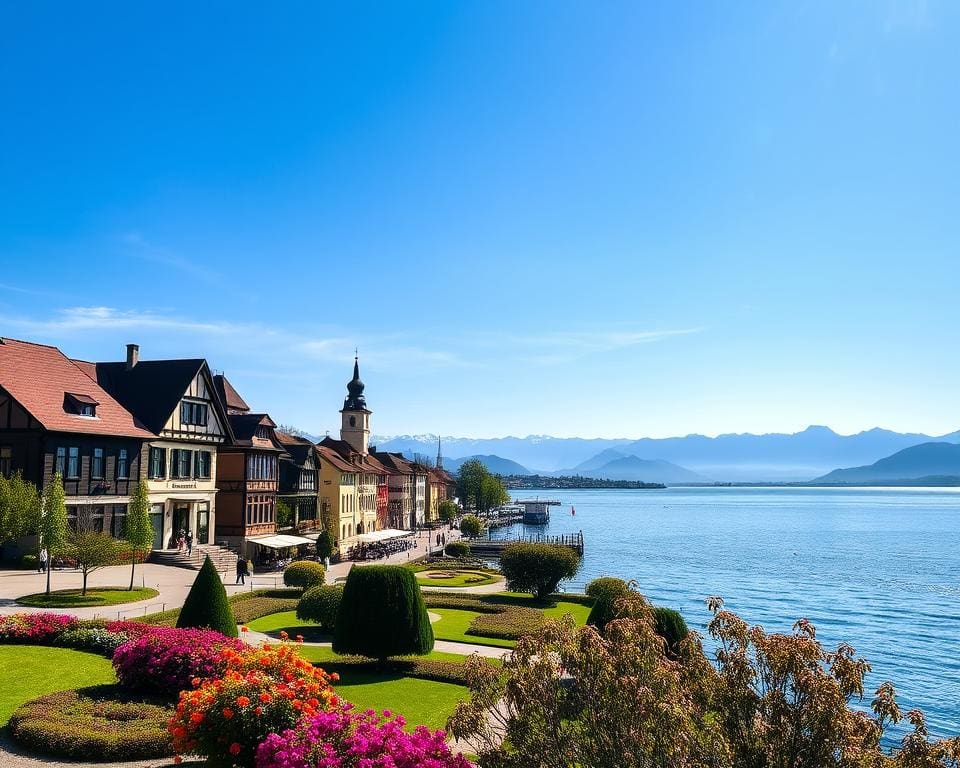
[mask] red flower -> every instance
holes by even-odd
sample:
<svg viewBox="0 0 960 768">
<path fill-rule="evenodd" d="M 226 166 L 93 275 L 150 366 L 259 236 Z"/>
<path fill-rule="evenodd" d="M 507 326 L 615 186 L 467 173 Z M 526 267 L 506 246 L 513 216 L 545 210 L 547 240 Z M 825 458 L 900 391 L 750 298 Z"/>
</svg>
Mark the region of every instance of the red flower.
<svg viewBox="0 0 960 768">
<path fill-rule="evenodd" d="M 237 705 L 241 707 L 245 707 L 250 704 L 250 699 L 246 696 L 240 695 L 242 696 L 237 697 L 236 701 Z"/>
<path fill-rule="evenodd" d="M 234 712 L 230 707 L 225 707 L 222 711 L 223 715 L 226 719 L 230 719 L 234 716 Z"/>
<path fill-rule="evenodd" d="M 233 755 L 238 755 L 241 751 L 242 748 L 240 744 L 234 741 L 229 748 L 229 752 Z"/>
</svg>

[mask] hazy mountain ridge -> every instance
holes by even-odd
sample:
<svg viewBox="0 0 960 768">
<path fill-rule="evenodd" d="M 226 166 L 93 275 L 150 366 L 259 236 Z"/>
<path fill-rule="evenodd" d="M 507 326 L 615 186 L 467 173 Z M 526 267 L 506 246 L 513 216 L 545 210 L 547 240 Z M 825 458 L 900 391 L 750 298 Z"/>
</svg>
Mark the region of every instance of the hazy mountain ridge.
<svg viewBox="0 0 960 768">
<path fill-rule="evenodd" d="M 480 460 L 491 473 L 501 475 L 527 475 L 534 474 L 530 470 L 516 462 L 494 455 L 475 455 L 454 459 L 444 459 L 444 467 L 448 472 L 455 473 L 459 470 L 461 465 L 470 460 Z"/>
<path fill-rule="evenodd" d="M 861 484 L 866 483 L 916 480 L 928 478 L 941 480 L 951 477 L 960 479 L 960 445 L 949 442 L 928 442 L 909 447 L 866 466 L 837 469 L 817 479 L 813 482 L 826 484 L 841 483 Z"/>
</svg>

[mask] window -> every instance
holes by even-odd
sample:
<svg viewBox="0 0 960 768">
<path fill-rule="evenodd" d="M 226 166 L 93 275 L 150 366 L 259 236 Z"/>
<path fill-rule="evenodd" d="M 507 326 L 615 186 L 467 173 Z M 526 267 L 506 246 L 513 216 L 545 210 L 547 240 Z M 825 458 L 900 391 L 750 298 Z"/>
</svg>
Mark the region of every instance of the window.
<svg viewBox="0 0 960 768">
<path fill-rule="evenodd" d="M 62 476 L 64 475 L 66 466 L 66 450 L 63 446 L 56 449 L 56 454 L 54 471 Z"/>
<path fill-rule="evenodd" d="M 201 451 L 196 451 L 195 468 L 195 477 L 202 479 L 209 479 L 211 476 L 211 453 L 208 451 Z"/>
<path fill-rule="evenodd" d="M 193 402 L 184 400 L 181 404 L 181 422 L 186 425 L 190 425 L 207 426 L 208 406 L 204 403 Z"/>
<path fill-rule="evenodd" d="M 111 520 L 111 526 L 110 533 L 115 538 L 121 538 L 125 531 L 127 509 L 127 505 L 114 505 Z"/>
<path fill-rule="evenodd" d="M 158 447 L 150 447 L 150 459 L 148 476 L 153 479 L 161 479 L 166 477 L 166 449 Z"/>
<path fill-rule="evenodd" d="M 83 403 L 78 406 L 78 414 L 84 416 L 89 416 L 91 417 L 95 415 L 95 406 L 91 404 L 87 403 Z"/>
<path fill-rule="evenodd" d="M 12 448 L 8 446 L 2 446 L 0 449 L 0 475 L 6 477 L 10 477 L 12 473 Z"/>
<path fill-rule="evenodd" d="M 182 479 L 191 477 L 191 465 L 192 451 L 184 449 L 174 449 L 172 453 L 172 477 Z"/>
<path fill-rule="evenodd" d="M 277 477 L 277 459 L 275 455 L 269 454 L 250 454 L 247 458 L 247 480 L 275 480 Z"/>
<path fill-rule="evenodd" d="M 88 395 L 73 393 L 65 393 L 63 408 L 66 412 L 91 418 L 95 417 L 96 411 L 97 401 Z"/>
<path fill-rule="evenodd" d="M 104 448 L 94 448 L 93 450 L 91 466 L 91 479 L 103 479 L 104 475 Z"/>
<path fill-rule="evenodd" d="M 256 428 L 255 435 L 256 437 L 262 439 L 270 439 L 270 428 L 266 426 L 259 426 Z"/>
<path fill-rule="evenodd" d="M 128 453 L 126 449 L 119 449 L 117 457 L 116 472 L 117 479 L 127 479 L 129 476 L 128 461 Z"/>
<path fill-rule="evenodd" d="M 309 470 L 301 470 L 299 481 L 299 490 L 316 490 L 316 472 Z"/>
<path fill-rule="evenodd" d="M 68 452 L 68 460 L 66 477 L 72 479 L 78 479 L 80 470 L 79 461 L 79 447 L 69 447 Z"/>
</svg>

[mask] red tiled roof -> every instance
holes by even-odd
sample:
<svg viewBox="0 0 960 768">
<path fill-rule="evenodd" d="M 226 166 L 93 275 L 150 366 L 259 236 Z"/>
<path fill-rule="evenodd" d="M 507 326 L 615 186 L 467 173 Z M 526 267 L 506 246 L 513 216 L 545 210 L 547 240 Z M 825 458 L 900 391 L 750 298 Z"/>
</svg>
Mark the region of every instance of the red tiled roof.
<svg viewBox="0 0 960 768">
<path fill-rule="evenodd" d="M 134 417 L 97 383 L 82 366 L 73 362 L 55 347 L 0 337 L 0 385 L 48 431 L 136 437 L 147 439 L 156 437 L 135 421 Z M 66 394 L 88 397 L 97 403 L 95 417 L 82 416 L 65 411 L 64 403 Z"/>
<path fill-rule="evenodd" d="M 343 472 L 354 473 L 358 470 L 353 464 L 345 460 L 334 450 L 328 446 L 320 445 L 315 445 L 315 451 L 320 459 L 328 462 L 334 467 Z"/>
</svg>

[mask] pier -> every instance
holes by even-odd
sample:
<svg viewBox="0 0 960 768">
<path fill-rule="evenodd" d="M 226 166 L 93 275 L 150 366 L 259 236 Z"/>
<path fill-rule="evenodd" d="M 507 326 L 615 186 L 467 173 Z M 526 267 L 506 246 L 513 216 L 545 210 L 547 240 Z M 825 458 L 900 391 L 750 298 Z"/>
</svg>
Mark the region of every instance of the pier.
<svg viewBox="0 0 960 768">
<path fill-rule="evenodd" d="M 530 543 L 543 543 L 554 544 L 569 547 L 578 553 L 582 557 L 584 550 L 584 540 L 582 531 L 572 534 L 550 535 L 535 535 L 502 540 L 480 539 L 466 540 L 469 544 L 472 556 L 483 558 L 499 558 L 500 554 L 505 546 L 519 542 Z"/>
<path fill-rule="evenodd" d="M 550 506 L 558 506 L 561 504 L 560 500 L 554 499 L 538 499 L 517 500 L 513 504 L 523 509 L 522 522 L 527 525 L 544 525 L 548 523 L 550 518 Z"/>
</svg>

